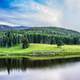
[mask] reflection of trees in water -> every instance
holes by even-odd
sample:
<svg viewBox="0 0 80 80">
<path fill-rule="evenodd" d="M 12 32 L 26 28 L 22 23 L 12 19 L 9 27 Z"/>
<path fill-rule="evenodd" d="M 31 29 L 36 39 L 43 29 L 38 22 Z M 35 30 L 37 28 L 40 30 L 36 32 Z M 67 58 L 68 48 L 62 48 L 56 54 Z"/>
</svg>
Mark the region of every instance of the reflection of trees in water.
<svg viewBox="0 0 80 80">
<path fill-rule="evenodd" d="M 49 60 L 43 60 L 35 61 L 37 60 L 34 61 L 23 58 L 21 59 L 0 59 L 0 70 L 5 70 L 5 68 L 8 72 L 9 75 L 10 73 L 10 71 L 14 69 L 16 70 L 20 70 L 19 69 L 23 71 L 24 71 L 28 68 L 41 68 L 46 67 L 50 66 L 48 67 L 53 66 L 60 65 L 65 63 L 66 62 L 71 62 L 76 60 L 76 61 L 80 60 L 80 58 L 74 59 L 76 58 L 72 59 L 67 59 L 63 60 L 63 59 Z"/>
</svg>

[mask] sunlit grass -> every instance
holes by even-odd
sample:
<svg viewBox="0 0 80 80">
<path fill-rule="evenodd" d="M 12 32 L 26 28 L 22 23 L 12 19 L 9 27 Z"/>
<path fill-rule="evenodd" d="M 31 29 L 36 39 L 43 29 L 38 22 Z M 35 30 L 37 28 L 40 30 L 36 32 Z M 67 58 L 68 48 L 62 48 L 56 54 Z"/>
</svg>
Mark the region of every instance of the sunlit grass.
<svg viewBox="0 0 80 80">
<path fill-rule="evenodd" d="M 29 48 L 23 49 L 22 49 L 20 45 L 15 46 L 10 48 L 0 48 L 0 52 L 1 54 L 4 53 L 10 53 L 8 54 L 17 53 L 31 53 L 33 51 L 48 51 L 57 50 L 57 46 L 55 45 L 42 44 L 30 44 Z"/>
<path fill-rule="evenodd" d="M 21 45 L 16 45 L 17 46 L 11 47 L 11 48 L 0 48 L 0 54 L 24 54 L 25 53 L 26 54 L 32 53 L 33 51 L 58 51 L 61 50 L 62 52 L 64 52 L 62 53 L 63 55 L 65 54 L 65 55 L 73 55 L 74 54 L 74 55 L 77 55 L 77 54 L 80 55 L 80 45 L 65 45 L 61 47 L 57 47 L 57 45 L 49 45 L 49 44 L 30 44 L 29 48 L 23 49 L 21 48 Z M 63 53 L 65 53 L 63 54 Z"/>
<path fill-rule="evenodd" d="M 65 45 L 63 46 L 64 52 L 80 52 L 80 45 Z"/>
</svg>

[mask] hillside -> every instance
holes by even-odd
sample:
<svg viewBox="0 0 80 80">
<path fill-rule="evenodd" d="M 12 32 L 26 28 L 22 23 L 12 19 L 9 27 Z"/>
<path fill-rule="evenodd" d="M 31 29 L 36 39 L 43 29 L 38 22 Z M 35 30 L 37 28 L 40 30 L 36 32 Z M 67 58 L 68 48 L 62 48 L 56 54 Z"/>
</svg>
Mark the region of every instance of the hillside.
<svg viewBox="0 0 80 80">
<path fill-rule="evenodd" d="M 68 37 L 72 36 L 70 37 L 74 36 L 77 37 L 75 36 L 80 36 L 80 33 L 76 31 L 63 28 L 55 27 L 33 27 L 27 30 L 28 33 L 30 33 L 43 34 L 53 35 L 56 36 L 54 35 L 58 36 L 56 35 L 61 36 L 70 36 Z"/>
<path fill-rule="evenodd" d="M 0 33 L 2 33 L 4 31 L 11 30 L 15 31 L 21 34 L 22 32 L 23 34 L 23 31 L 29 34 L 34 34 L 47 35 L 58 36 L 62 36 L 65 37 L 63 36 L 70 37 L 74 37 L 72 36 L 76 37 L 80 37 L 80 33 L 76 31 L 63 28 L 57 27 L 34 27 L 20 26 L 16 26 L 14 27 L 6 25 L 0 25 Z M 17 31 L 17 30 L 18 30 L 19 31 Z"/>
</svg>

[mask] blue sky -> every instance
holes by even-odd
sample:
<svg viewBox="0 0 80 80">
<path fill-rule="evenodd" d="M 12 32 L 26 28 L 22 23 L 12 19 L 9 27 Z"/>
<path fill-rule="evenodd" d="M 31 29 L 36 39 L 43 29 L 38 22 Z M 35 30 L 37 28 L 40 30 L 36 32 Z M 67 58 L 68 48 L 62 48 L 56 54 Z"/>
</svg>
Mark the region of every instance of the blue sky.
<svg viewBox="0 0 80 80">
<path fill-rule="evenodd" d="M 79 28 L 80 24 L 80 0 L 0 0 L 0 24 L 14 25 L 18 25 L 31 26 L 55 26 L 67 28 L 75 30 L 80 31 L 80 26 Z"/>
</svg>

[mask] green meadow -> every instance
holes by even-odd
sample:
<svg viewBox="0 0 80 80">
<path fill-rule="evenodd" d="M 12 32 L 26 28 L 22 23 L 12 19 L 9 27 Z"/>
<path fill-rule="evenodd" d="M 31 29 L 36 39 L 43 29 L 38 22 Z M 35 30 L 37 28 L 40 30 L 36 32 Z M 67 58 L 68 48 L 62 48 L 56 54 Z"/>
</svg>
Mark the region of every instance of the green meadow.
<svg viewBox="0 0 80 80">
<path fill-rule="evenodd" d="M 32 59 L 38 59 L 36 60 L 41 59 L 48 59 L 55 58 L 53 59 L 58 58 L 62 58 L 60 57 L 64 58 L 63 57 L 67 58 L 74 57 L 79 57 L 80 55 L 80 45 L 66 45 L 59 47 L 57 47 L 57 45 L 42 44 L 30 44 L 30 46 L 28 48 L 24 49 L 21 48 L 20 45 L 17 45 L 13 47 L 7 48 L 0 48 L 0 55 L 4 55 L 0 57 L 7 57 L 5 58 L 10 57 L 24 57 Z M 35 54 L 33 57 L 34 52 Z M 52 53 L 52 54 L 49 53 L 53 52 Z M 25 57 L 24 55 L 25 53 Z M 45 55 L 47 56 L 44 56 Z"/>
<path fill-rule="evenodd" d="M 30 44 L 30 46 L 28 48 L 24 49 L 22 49 L 20 45 L 14 46 L 15 47 L 6 48 L 2 48 L 1 46 L 0 51 L 1 55 L 2 53 L 5 54 L 14 54 L 14 53 L 18 54 L 22 54 L 26 53 L 27 54 L 31 53 L 35 51 L 47 51 L 58 50 L 59 48 L 58 49 L 56 45 L 42 44 Z"/>
</svg>

